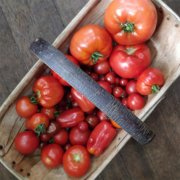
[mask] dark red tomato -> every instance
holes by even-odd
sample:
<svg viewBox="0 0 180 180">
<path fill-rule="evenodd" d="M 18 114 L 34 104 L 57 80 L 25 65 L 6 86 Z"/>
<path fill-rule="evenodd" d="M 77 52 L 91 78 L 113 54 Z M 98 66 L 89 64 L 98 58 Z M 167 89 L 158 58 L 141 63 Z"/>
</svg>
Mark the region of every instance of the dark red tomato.
<svg viewBox="0 0 180 180">
<path fill-rule="evenodd" d="M 45 114 L 39 113 L 34 114 L 31 118 L 29 124 L 30 122 L 31 130 L 35 131 L 38 135 L 39 137 L 40 133 L 45 133 L 47 128 L 48 128 L 49 124 L 49 119 L 47 115 Z"/>
<path fill-rule="evenodd" d="M 120 87 L 117 87 L 113 88 L 113 95 L 116 97 L 121 97 L 123 93 L 123 89 Z"/>
<path fill-rule="evenodd" d="M 47 129 L 46 133 L 51 137 L 55 136 L 60 130 L 60 126 L 58 122 L 54 121 L 51 121 L 48 128 Z"/>
<path fill-rule="evenodd" d="M 109 83 L 105 81 L 98 81 L 97 83 L 107 91 L 111 94 L 112 93 L 112 89 Z"/>
<path fill-rule="evenodd" d="M 130 95 L 131 94 L 138 93 L 136 86 L 137 86 L 137 81 L 136 80 L 132 80 L 128 82 L 126 86 L 126 92 Z"/>
<path fill-rule="evenodd" d="M 126 86 L 128 82 L 129 81 L 125 78 L 121 78 L 119 84 L 122 86 Z"/>
<path fill-rule="evenodd" d="M 48 116 L 49 120 L 54 120 L 57 113 L 54 113 L 58 111 L 57 110 L 55 107 L 51 107 L 45 108 L 47 107 L 42 107 L 40 111 L 40 113 L 46 114 Z"/>
<path fill-rule="evenodd" d="M 110 68 L 111 68 L 108 60 L 107 60 L 105 61 L 104 61 L 94 65 L 93 68 L 96 73 L 100 74 L 104 74 L 108 73 Z"/>
<path fill-rule="evenodd" d="M 76 126 L 79 122 L 84 120 L 85 119 L 84 112 L 79 108 L 74 108 L 70 109 L 66 111 L 64 111 L 61 115 L 56 118 L 56 121 L 61 125 L 59 126 L 63 128 L 67 127 L 71 127 Z"/>
<path fill-rule="evenodd" d="M 30 97 L 24 96 L 25 97 L 21 97 L 20 100 L 19 98 L 16 104 L 16 111 L 19 116 L 26 118 L 30 117 L 36 113 L 37 113 L 38 109 L 38 105 L 37 104 L 33 104 L 31 101 Z"/>
<path fill-rule="evenodd" d="M 76 126 L 74 127 L 70 130 L 69 139 L 70 143 L 73 145 L 81 145 L 86 146 L 88 139 L 91 133 L 92 132 L 88 129 L 87 131 L 83 131 L 79 130 L 80 129 Z"/>
<path fill-rule="evenodd" d="M 121 102 L 124 106 L 128 108 L 128 103 L 127 98 L 123 98 Z"/>
<path fill-rule="evenodd" d="M 90 75 L 91 74 L 91 70 L 87 69 L 85 71 L 86 74 Z"/>
<path fill-rule="evenodd" d="M 46 142 L 40 142 L 40 144 L 38 148 L 38 149 L 42 150 L 47 144 Z"/>
<path fill-rule="evenodd" d="M 112 84 L 110 85 L 112 89 L 118 86 L 116 84 Z"/>
<path fill-rule="evenodd" d="M 123 89 L 123 92 L 121 96 L 122 98 L 126 98 L 128 95 L 125 89 Z"/>
<path fill-rule="evenodd" d="M 59 113 L 56 117 L 60 116 L 58 115 L 60 114 L 61 116 L 62 112 L 66 111 L 65 110 L 65 107 L 63 106 L 59 106 L 61 107 L 57 107 L 57 112 Z"/>
<path fill-rule="evenodd" d="M 129 96 L 127 100 L 129 108 L 133 110 L 139 110 L 143 108 L 145 104 L 144 98 L 140 95 L 138 94 L 133 94 L 129 95 Z"/>
<path fill-rule="evenodd" d="M 30 118 L 26 118 L 25 123 L 26 128 L 29 130 L 31 130 Z"/>
<path fill-rule="evenodd" d="M 85 119 L 86 122 L 88 123 L 89 127 L 93 129 L 94 128 L 99 124 L 99 120 L 98 120 L 97 116 L 92 115 L 88 115 Z"/>
<path fill-rule="evenodd" d="M 97 114 L 97 117 L 100 122 L 105 121 L 109 120 L 108 119 L 108 116 L 103 112 L 100 110 L 99 110 Z"/>
<path fill-rule="evenodd" d="M 41 159 L 44 165 L 47 167 L 51 168 L 56 167 L 60 165 L 62 161 L 64 151 L 63 150 L 59 145 L 55 144 L 51 144 L 47 145 L 47 146 L 43 148 L 41 155 Z"/>
<path fill-rule="evenodd" d="M 72 92 L 68 92 L 66 95 L 66 103 L 67 105 L 67 100 L 70 100 L 72 102 L 74 99 L 71 93 Z"/>
<path fill-rule="evenodd" d="M 97 108 L 94 109 L 88 112 L 85 112 L 85 116 L 91 115 L 95 115 L 96 117 L 98 110 Z"/>
<path fill-rule="evenodd" d="M 43 75 L 45 76 L 41 76 L 39 79 L 38 78 L 34 84 L 33 89 L 34 93 L 35 92 L 37 99 L 38 103 L 44 107 L 52 107 L 56 105 L 62 99 L 64 95 L 64 90 L 62 86 L 57 79 L 50 75 Z"/>
<path fill-rule="evenodd" d="M 65 86 L 70 86 L 68 83 L 55 72 L 51 69 L 52 74 L 54 78 L 58 79 L 61 84 Z M 79 64 L 76 59 L 72 56 L 65 54 L 66 57 L 77 66 L 79 66 Z"/>
<path fill-rule="evenodd" d="M 80 131 L 84 132 L 88 130 L 88 123 L 84 121 L 80 121 L 82 122 L 79 122 L 77 126 Z"/>
<path fill-rule="evenodd" d="M 62 128 L 63 129 L 60 129 L 58 133 L 54 136 L 54 143 L 58 144 L 58 145 L 62 146 L 66 144 L 68 140 L 68 135 L 69 137 L 68 132 L 66 129 Z"/>
<path fill-rule="evenodd" d="M 17 135 L 15 139 L 15 146 L 18 151 L 23 154 L 29 154 L 35 151 L 38 147 L 40 142 L 39 137 L 38 139 L 36 133 L 32 132 L 34 131 L 24 131 L 26 132 L 22 132 Z"/>
<path fill-rule="evenodd" d="M 115 77 L 113 72 L 108 72 L 110 73 L 106 74 L 105 79 L 109 84 L 114 84 L 115 82 Z"/>
<path fill-rule="evenodd" d="M 74 100 L 73 102 L 72 100 L 72 107 L 79 107 L 78 103 Z"/>
<path fill-rule="evenodd" d="M 41 133 L 40 136 L 41 141 L 44 142 L 48 142 L 51 138 L 51 136 L 50 136 L 46 133 Z"/>
<path fill-rule="evenodd" d="M 149 48 L 144 44 L 136 44 L 138 45 L 128 46 L 117 45 L 113 51 L 109 59 L 110 64 L 113 69 L 120 77 L 127 78 L 134 78 L 141 74 L 145 69 L 147 69 L 150 64 L 150 60 L 151 56 Z"/>
<path fill-rule="evenodd" d="M 71 147 L 64 153 L 63 160 L 63 167 L 66 173 L 71 176 L 77 178 L 83 176 L 88 170 L 90 166 L 90 157 L 89 153 L 85 147 L 80 145 L 75 145 Z"/>
<path fill-rule="evenodd" d="M 144 95 L 148 95 L 152 93 L 155 94 L 157 94 L 159 92 L 160 88 L 164 83 L 165 80 L 164 77 L 163 73 L 159 70 L 155 68 L 150 68 L 146 69 L 146 70 L 142 72 L 137 81 L 137 90 L 140 94 Z"/>
<path fill-rule="evenodd" d="M 96 73 L 92 72 L 90 75 L 90 77 L 96 81 L 100 80 L 99 79 L 99 75 Z"/>
<path fill-rule="evenodd" d="M 105 76 L 101 76 L 100 74 L 100 79 L 99 80 L 101 81 L 105 81 L 106 77 L 105 79 Z"/>
<path fill-rule="evenodd" d="M 62 107 L 60 106 L 65 106 L 66 104 L 66 99 L 64 98 L 58 103 L 58 106 Z"/>
<path fill-rule="evenodd" d="M 115 77 L 115 84 L 118 85 L 120 84 L 120 78 L 119 77 Z"/>
<path fill-rule="evenodd" d="M 63 147 L 64 151 L 66 151 L 72 146 L 71 143 L 66 143 Z"/>
</svg>

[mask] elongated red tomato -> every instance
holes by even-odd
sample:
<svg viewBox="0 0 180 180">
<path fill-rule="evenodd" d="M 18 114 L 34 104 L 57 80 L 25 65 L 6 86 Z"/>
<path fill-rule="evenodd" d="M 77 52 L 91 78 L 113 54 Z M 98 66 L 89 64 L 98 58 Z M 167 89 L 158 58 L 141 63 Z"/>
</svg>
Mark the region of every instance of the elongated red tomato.
<svg viewBox="0 0 180 180">
<path fill-rule="evenodd" d="M 91 25 L 87 25 L 78 30 L 73 36 L 70 43 L 70 51 L 73 56 L 82 64 L 92 65 L 99 62 L 105 61 L 109 56 L 111 52 L 112 48 L 112 41 L 111 37 L 107 31 L 103 28 L 99 26 L 94 24 L 89 24 Z"/>
<path fill-rule="evenodd" d="M 106 29 L 111 33 L 113 38 L 118 44 L 127 45 L 131 45 L 143 43 L 151 37 L 155 30 L 157 22 L 157 12 L 155 7 L 151 1 L 149 0 L 113 0 L 106 10 L 105 13 L 104 20 Z"/>
<path fill-rule="evenodd" d="M 155 94 L 157 94 L 159 92 L 160 88 L 164 83 L 164 77 L 163 73 L 159 70 L 155 68 L 150 68 L 146 69 L 146 70 L 142 72 L 137 81 L 137 90 L 140 94 L 144 95 L 148 95 L 152 93 Z"/>
<path fill-rule="evenodd" d="M 134 78 L 141 74 L 150 64 L 150 59 L 151 57 L 149 48 L 144 44 L 137 44 L 139 45 L 127 46 L 118 45 L 114 48 L 109 60 L 111 66 L 116 73 L 120 76 L 124 78 Z"/>
</svg>

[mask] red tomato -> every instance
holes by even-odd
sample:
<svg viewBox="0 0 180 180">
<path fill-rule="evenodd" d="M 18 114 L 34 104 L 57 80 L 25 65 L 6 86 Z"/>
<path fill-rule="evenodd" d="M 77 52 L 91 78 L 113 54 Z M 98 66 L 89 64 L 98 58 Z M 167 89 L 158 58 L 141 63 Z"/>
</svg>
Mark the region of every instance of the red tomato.
<svg viewBox="0 0 180 180">
<path fill-rule="evenodd" d="M 56 72 L 51 69 L 52 74 L 54 78 L 58 79 L 61 84 L 65 86 L 71 86 L 71 85 L 67 83 L 64 79 L 59 76 Z M 79 64 L 76 59 L 72 56 L 65 54 L 66 57 L 77 66 L 79 66 Z"/>
<path fill-rule="evenodd" d="M 88 123 L 89 127 L 93 129 L 94 128 L 99 124 L 99 120 L 98 120 L 97 116 L 92 115 L 88 115 L 85 119 L 86 122 Z"/>
<path fill-rule="evenodd" d="M 40 142 L 40 144 L 38 148 L 38 149 L 42 150 L 47 144 L 46 142 Z"/>
<path fill-rule="evenodd" d="M 139 110 L 143 108 L 145 104 L 144 98 L 140 95 L 138 94 L 130 94 L 127 100 L 128 106 L 130 109 L 135 110 Z"/>
<path fill-rule="evenodd" d="M 57 111 L 55 107 L 47 107 L 49 108 L 45 107 L 42 107 L 40 111 L 40 113 L 46 114 L 48 116 L 49 120 L 54 120 L 56 116 L 57 116 L 61 113 Z"/>
<path fill-rule="evenodd" d="M 51 136 L 50 136 L 46 133 L 41 133 L 40 136 L 41 141 L 44 142 L 48 142 L 51 138 Z"/>
<path fill-rule="evenodd" d="M 30 117 L 36 113 L 37 113 L 38 109 L 38 105 L 37 104 L 33 104 L 31 101 L 30 97 L 24 96 L 25 97 L 21 97 L 20 100 L 19 98 L 16 104 L 16 111 L 19 116 L 26 118 Z"/>
<path fill-rule="evenodd" d="M 109 56 L 112 50 L 112 41 L 111 37 L 107 31 L 103 28 L 99 26 L 94 24 L 90 24 L 83 27 L 77 31 L 76 32 L 71 39 L 70 44 L 70 51 L 73 56 L 82 64 L 92 65 L 106 60 Z"/>
<path fill-rule="evenodd" d="M 115 77 L 115 84 L 118 85 L 120 84 L 120 78 L 119 77 Z"/>
<path fill-rule="evenodd" d="M 154 68 L 149 68 L 142 72 L 142 73 L 139 77 L 137 81 L 137 90 L 140 94 L 144 95 L 148 95 L 152 93 L 154 94 L 158 93 L 160 88 L 164 83 L 164 77 L 163 73 L 159 70 Z"/>
<path fill-rule="evenodd" d="M 71 103 L 74 99 L 71 93 L 72 92 L 68 92 L 66 95 L 66 103 L 67 105 L 67 100 L 71 101 Z"/>
<path fill-rule="evenodd" d="M 127 46 L 117 45 L 113 51 L 111 55 L 109 60 L 110 62 L 110 64 L 114 71 L 120 76 L 124 78 L 134 78 L 141 74 L 150 64 L 150 59 L 151 57 L 149 48 L 144 44 L 137 44 L 139 45 Z"/>
<path fill-rule="evenodd" d="M 72 107 L 79 107 L 78 103 L 74 100 L 73 102 L 72 100 Z"/>
<path fill-rule="evenodd" d="M 62 161 L 64 151 L 63 150 L 59 145 L 55 144 L 51 144 L 47 145 L 47 146 L 43 148 L 41 155 L 41 159 L 43 163 L 46 167 L 50 167 L 51 168 L 56 167 L 60 165 Z"/>
<path fill-rule="evenodd" d="M 67 127 L 71 127 L 76 126 L 79 122 L 84 120 L 85 119 L 84 112 L 79 108 L 74 108 L 70 109 L 66 111 L 64 111 L 61 115 L 56 118 L 56 121 L 61 125 L 59 126 L 63 128 Z"/>
<path fill-rule="evenodd" d="M 34 132 L 30 131 L 24 131 L 26 132 L 22 132 L 17 135 L 15 139 L 15 146 L 18 151 L 23 154 L 29 154 L 35 151 L 38 147 L 40 142 L 39 138 L 37 138 L 37 136 Z"/>
<path fill-rule="evenodd" d="M 62 146 L 66 144 L 68 140 L 68 135 L 69 137 L 68 132 L 66 129 L 62 128 L 63 129 L 60 129 L 58 133 L 54 136 L 54 143 L 58 144 L 58 145 Z"/>
<path fill-rule="evenodd" d="M 105 74 L 109 72 L 110 68 L 111 68 L 108 60 L 107 60 L 105 61 L 104 61 L 94 65 L 93 68 L 96 73 L 101 74 Z"/>
<path fill-rule="evenodd" d="M 136 86 L 137 86 L 137 81 L 136 80 L 132 80 L 128 82 L 126 86 L 126 92 L 130 95 L 131 94 L 138 93 Z"/>
<path fill-rule="evenodd" d="M 120 87 L 116 87 L 114 88 L 113 89 L 113 95 L 116 97 L 121 97 L 121 96 L 123 93 L 123 89 Z"/>
<path fill-rule="evenodd" d="M 109 83 L 105 81 L 98 81 L 97 83 L 107 91 L 111 94 L 112 93 L 112 89 Z"/>
<path fill-rule="evenodd" d="M 26 128 L 29 130 L 31 130 L 30 118 L 26 118 L 25 123 Z"/>
<path fill-rule="evenodd" d="M 64 153 L 63 160 L 63 167 L 66 173 L 71 176 L 76 178 L 79 177 L 83 176 L 88 170 L 90 166 L 90 157 L 89 153 L 85 147 L 80 145 L 75 145 L 71 147 Z"/>
<path fill-rule="evenodd" d="M 72 145 L 70 143 L 66 143 L 63 147 L 64 151 L 67 151 Z"/>
<path fill-rule="evenodd" d="M 33 87 L 33 90 L 36 94 L 38 103 L 44 107 L 51 107 L 55 105 L 63 98 L 64 92 L 62 85 L 52 76 L 50 75 L 44 75 L 46 76 L 42 76 L 37 80 L 36 81 Z"/>
<path fill-rule="evenodd" d="M 126 98 L 128 95 L 125 89 L 123 89 L 123 92 L 121 96 L 122 98 Z"/>
<path fill-rule="evenodd" d="M 122 86 L 126 86 L 128 82 L 128 80 L 124 78 L 121 78 L 119 84 Z"/>
<path fill-rule="evenodd" d="M 88 139 L 91 133 L 92 132 L 88 129 L 89 130 L 82 132 L 84 131 L 78 130 L 80 129 L 76 126 L 74 127 L 70 130 L 69 136 L 69 140 L 72 145 L 81 145 L 86 146 Z"/>
<path fill-rule="evenodd" d="M 51 121 L 48 128 L 47 127 L 46 133 L 51 137 L 55 136 L 59 131 L 60 130 L 60 126 L 58 122 L 54 121 Z"/>
<path fill-rule="evenodd" d="M 106 74 L 105 79 L 109 84 L 114 84 L 115 82 L 115 77 L 113 72 L 108 72 L 110 73 Z"/>
<path fill-rule="evenodd" d="M 88 123 L 84 121 L 80 121 L 82 122 L 79 122 L 77 126 L 80 131 L 84 132 L 88 130 Z"/>
<path fill-rule="evenodd" d="M 49 124 L 49 119 L 47 115 L 45 115 L 47 114 L 38 113 L 34 114 L 31 118 L 29 123 L 30 123 L 31 130 L 35 131 L 38 135 L 39 137 L 40 133 L 45 133 L 47 128 L 48 128 Z"/>
<path fill-rule="evenodd" d="M 90 72 L 90 77 L 96 81 L 100 80 L 99 79 L 99 75 L 96 73 L 92 72 L 91 74 Z"/>
<path fill-rule="evenodd" d="M 123 98 L 121 103 L 126 107 L 128 108 L 128 103 L 127 98 Z"/>
<path fill-rule="evenodd" d="M 104 112 L 103 113 L 100 109 L 97 114 L 97 118 L 98 118 L 100 122 L 105 121 L 109 120 L 108 119 L 108 117 Z"/>
<path fill-rule="evenodd" d="M 94 109 L 95 107 L 95 105 L 84 96 L 79 92 L 75 89 L 73 88 L 71 88 L 71 93 L 74 99 L 78 104 L 81 109 L 85 112 L 88 112 Z"/>
<path fill-rule="evenodd" d="M 111 2 L 111 3 L 108 7 L 105 12 L 104 20 L 106 29 L 110 32 L 113 38 L 118 44 L 129 45 L 137 44 L 142 43 L 149 39 L 151 37 L 155 30 L 157 22 L 157 12 L 155 7 L 153 3 L 149 0 L 125 0 L 127 1 L 121 0 L 115 0 Z"/>
</svg>

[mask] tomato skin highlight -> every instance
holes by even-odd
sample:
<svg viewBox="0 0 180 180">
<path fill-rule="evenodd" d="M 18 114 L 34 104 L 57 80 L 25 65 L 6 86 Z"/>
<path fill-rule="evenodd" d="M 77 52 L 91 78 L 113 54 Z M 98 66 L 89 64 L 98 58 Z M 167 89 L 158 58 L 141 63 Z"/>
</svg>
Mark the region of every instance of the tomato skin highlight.
<svg viewBox="0 0 180 180">
<path fill-rule="evenodd" d="M 137 81 L 136 80 L 132 80 L 128 82 L 126 86 L 126 92 L 130 95 L 131 94 L 138 93 L 137 88 Z"/>
<path fill-rule="evenodd" d="M 130 94 L 128 98 L 127 99 L 128 107 L 133 110 L 139 110 L 143 108 L 145 104 L 144 98 L 140 95 L 138 94 Z"/>
<path fill-rule="evenodd" d="M 110 68 L 111 68 L 108 60 L 101 62 L 94 65 L 93 68 L 96 73 L 101 74 L 107 74 L 108 73 Z"/>
</svg>

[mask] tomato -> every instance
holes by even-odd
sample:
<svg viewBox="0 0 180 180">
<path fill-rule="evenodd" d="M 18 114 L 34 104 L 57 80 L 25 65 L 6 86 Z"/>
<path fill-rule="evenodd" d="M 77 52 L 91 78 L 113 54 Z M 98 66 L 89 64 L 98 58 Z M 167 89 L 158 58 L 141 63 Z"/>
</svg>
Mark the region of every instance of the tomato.
<svg viewBox="0 0 180 180">
<path fill-rule="evenodd" d="M 111 119 L 110 120 L 110 121 L 113 126 L 114 127 L 120 129 L 122 128 L 116 123 L 116 122 Z"/>
<path fill-rule="evenodd" d="M 116 73 L 120 76 L 124 78 L 134 78 L 141 74 L 150 64 L 150 59 L 151 57 L 149 48 L 144 44 L 139 44 L 137 45 L 129 46 L 117 45 L 113 51 L 110 57 L 109 61 L 111 66 Z"/>
<path fill-rule="evenodd" d="M 116 134 L 116 130 L 113 128 L 111 123 L 104 121 L 102 122 L 100 122 L 95 128 L 90 135 L 90 136 L 87 143 L 87 149 L 89 152 L 90 153 L 96 155 L 94 156 L 98 156 L 102 154 L 103 152 L 109 145 L 115 136 Z"/>
<path fill-rule="evenodd" d="M 109 73 L 105 75 L 105 80 L 110 84 L 114 84 L 115 82 L 115 77 L 113 73 L 111 72 L 109 72 Z"/>
<path fill-rule="evenodd" d="M 121 78 L 119 84 L 122 86 L 126 86 L 128 82 L 128 80 L 124 78 Z"/>
<path fill-rule="evenodd" d="M 108 7 L 105 12 L 104 21 L 106 29 L 109 31 L 115 41 L 119 44 L 128 45 L 139 44 L 144 42 L 150 38 L 154 32 L 156 27 L 157 21 L 157 12 L 155 7 L 153 3 L 149 0 L 125 0 L 127 1 L 121 0 L 113 0 Z"/>
<path fill-rule="evenodd" d="M 31 131 L 24 131 L 26 132 L 22 132 L 17 135 L 15 139 L 15 146 L 18 151 L 23 154 L 29 154 L 35 151 L 38 147 L 40 142 L 39 137 L 38 139 L 36 134 L 37 133 L 35 133 Z"/>
<path fill-rule="evenodd" d="M 120 87 L 116 87 L 114 88 L 113 89 L 113 95 L 116 97 L 121 97 L 121 96 L 123 93 L 123 89 Z"/>
<path fill-rule="evenodd" d="M 104 81 L 98 81 L 97 83 L 107 91 L 111 94 L 112 93 L 112 89 L 108 82 Z"/>
<path fill-rule="evenodd" d="M 72 92 L 68 92 L 66 95 L 66 103 L 67 105 L 67 100 L 71 101 L 71 103 L 74 99 L 71 93 Z"/>
<path fill-rule="evenodd" d="M 105 81 L 105 76 L 100 76 L 100 80 L 99 78 L 100 81 Z"/>
<path fill-rule="evenodd" d="M 26 128 L 29 130 L 31 130 L 30 118 L 26 118 L 25 123 Z"/>
<path fill-rule="evenodd" d="M 121 96 L 122 98 L 126 98 L 128 95 L 125 89 L 123 89 L 123 92 Z"/>
<path fill-rule="evenodd" d="M 47 144 L 46 142 L 40 142 L 38 149 L 42 150 Z"/>
<path fill-rule="evenodd" d="M 71 39 L 70 44 L 70 51 L 73 56 L 82 64 L 91 65 L 104 61 L 108 58 L 112 50 L 112 39 L 108 32 L 103 28 L 99 26 L 94 24 L 90 24 L 83 27 L 77 31 L 75 33 Z"/>
<path fill-rule="evenodd" d="M 37 104 L 33 104 L 30 97 L 26 96 L 23 96 L 25 97 L 21 97 L 20 100 L 19 98 L 16 104 L 16 111 L 19 116 L 26 118 L 30 117 L 36 113 L 37 113 L 38 109 L 38 105 Z"/>
<path fill-rule="evenodd" d="M 87 112 L 93 110 L 95 107 L 95 105 L 84 96 L 79 92 L 77 90 L 73 88 L 71 88 L 71 93 L 74 99 L 78 104 L 81 109 L 85 112 Z"/>
<path fill-rule="evenodd" d="M 160 88 L 164 83 L 164 77 L 163 73 L 159 70 L 155 68 L 149 68 L 142 72 L 142 73 L 139 77 L 137 81 L 137 90 L 140 94 L 144 95 L 148 95 L 152 93 L 154 94 L 158 93 L 158 92 Z"/>
<path fill-rule="evenodd" d="M 79 122 L 77 126 L 80 131 L 84 132 L 88 130 L 88 123 L 84 121 L 80 121 L 82 122 Z"/>
<path fill-rule="evenodd" d="M 66 151 L 72 146 L 71 143 L 66 143 L 63 147 L 64 151 Z"/>
<path fill-rule="evenodd" d="M 79 107 L 78 103 L 74 100 L 73 102 L 72 100 L 72 107 Z"/>
<path fill-rule="evenodd" d="M 58 133 L 53 137 L 54 139 L 54 143 L 55 143 L 61 146 L 65 145 L 67 143 L 69 135 L 68 136 L 68 131 L 66 129 L 62 128 L 63 129 L 60 129 Z"/>
<path fill-rule="evenodd" d="M 51 137 L 55 136 L 59 131 L 60 130 L 60 126 L 58 122 L 54 121 L 51 121 L 48 128 L 47 127 L 46 133 Z"/>
<path fill-rule="evenodd" d="M 86 146 L 88 139 L 91 133 L 92 132 L 88 129 L 87 131 L 83 131 L 79 130 L 80 129 L 76 126 L 74 127 L 70 130 L 69 136 L 69 140 L 72 145 L 81 145 Z"/>
<path fill-rule="evenodd" d="M 84 146 L 79 145 L 75 145 L 71 147 L 64 153 L 63 160 L 63 167 L 66 173 L 71 176 L 74 177 L 80 177 L 84 175 L 88 170 L 89 169 L 91 160 L 90 161 L 90 156 L 87 150 Z"/>
<path fill-rule="evenodd" d="M 107 74 L 109 72 L 110 68 L 111 68 L 108 60 L 101 62 L 94 65 L 93 68 L 96 73 L 101 74 Z"/>
<path fill-rule="evenodd" d="M 48 116 L 49 120 L 54 120 L 56 116 L 57 116 L 61 113 L 57 111 L 55 107 L 47 107 L 49 108 L 45 107 L 42 107 L 40 111 L 40 113 L 46 114 Z"/>
<path fill-rule="evenodd" d="M 103 113 L 100 109 L 97 114 L 97 118 L 98 118 L 100 122 L 105 121 L 109 120 L 108 119 L 108 117 L 104 112 Z"/>
<path fill-rule="evenodd" d="M 56 118 L 56 121 L 61 125 L 59 126 L 63 128 L 67 127 L 71 127 L 76 126 L 79 122 L 84 120 L 85 119 L 84 112 L 79 108 L 74 108 L 70 109 L 66 111 L 64 111 L 61 115 Z"/>
<path fill-rule="evenodd" d="M 55 105 L 63 98 L 64 92 L 62 85 L 58 82 L 59 81 L 52 76 L 50 75 L 43 75 L 45 76 L 41 76 L 39 79 L 38 78 L 34 84 L 33 89 L 33 90 L 35 93 L 36 94 L 38 103 L 44 107 L 51 107 Z"/>
<path fill-rule="evenodd" d="M 90 72 L 90 77 L 96 81 L 100 80 L 99 79 L 99 75 L 96 73 L 92 72 L 91 74 Z"/>
<path fill-rule="evenodd" d="M 47 146 L 43 148 L 41 155 L 41 159 L 44 165 L 47 167 L 51 168 L 56 167 L 60 165 L 62 161 L 64 151 L 63 150 L 59 145 L 55 144 L 51 144 L 47 145 Z"/>
<path fill-rule="evenodd" d="M 93 129 L 94 128 L 99 124 L 99 120 L 98 120 L 97 116 L 92 115 L 88 115 L 85 119 L 86 122 L 88 123 L 89 127 Z"/>
<path fill-rule="evenodd" d="M 39 137 L 40 133 L 45 133 L 47 128 L 48 128 L 49 124 L 49 119 L 47 115 L 45 115 L 47 114 L 38 113 L 34 114 L 31 118 L 29 123 L 30 123 L 31 130 L 35 131 L 38 135 Z"/>
<path fill-rule="evenodd" d="M 59 76 L 56 72 L 51 69 L 52 74 L 54 78 L 58 79 L 61 84 L 65 86 L 71 86 L 71 85 L 67 83 L 64 79 Z M 77 66 L 79 66 L 79 64 L 76 59 L 72 56 L 65 54 L 66 57 Z"/>
<path fill-rule="evenodd" d="M 121 103 L 126 107 L 128 108 L 129 107 L 128 104 L 127 98 L 123 98 Z"/>
<path fill-rule="evenodd" d="M 135 110 L 139 110 L 143 108 L 145 104 L 144 98 L 140 95 L 138 94 L 130 94 L 127 100 L 128 106 L 130 109 Z"/>
<path fill-rule="evenodd" d="M 40 134 L 40 138 L 42 142 L 47 142 L 51 139 L 51 135 L 50 137 L 48 133 L 47 135 L 46 131 L 45 133 L 42 133 Z"/>
<path fill-rule="evenodd" d="M 136 86 L 137 85 L 137 81 L 136 80 L 132 80 L 128 82 L 126 86 L 126 92 L 129 94 L 138 93 Z"/>
<path fill-rule="evenodd" d="M 119 77 L 115 77 L 115 84 L 118 85 L 120 84 L 120 78 Z"/>
</svg>

